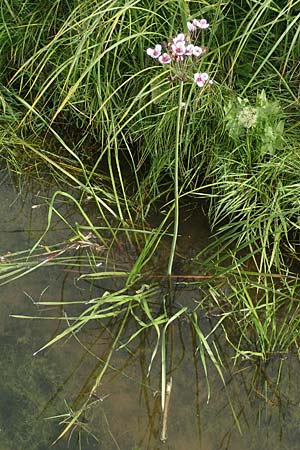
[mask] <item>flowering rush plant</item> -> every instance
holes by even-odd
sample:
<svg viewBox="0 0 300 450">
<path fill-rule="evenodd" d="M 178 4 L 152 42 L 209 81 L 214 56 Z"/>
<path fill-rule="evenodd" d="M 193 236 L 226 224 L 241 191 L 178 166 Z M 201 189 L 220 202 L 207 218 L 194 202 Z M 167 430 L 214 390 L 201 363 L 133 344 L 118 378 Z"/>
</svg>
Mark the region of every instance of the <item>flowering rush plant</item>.
<svg viewBox="0 0 300 450">
<path fill-rule="evenodd" d="M 181 81 L 185 81 L 188 76 L 188 67 L 195 65 L 195 60 L 199 59 L 208 49 L 205 47 L 196 45 L 201 30 L 207 29 L 210 26 L 206 19 L 193 19 L 193 22 L 187 22 L 188 34 L 180 33 L 171 39 L 170 43 L 164 42 L 161 44 L 157 44 L 152 48 L 148 48 L 146 51 L 147 55 L 156 60 L 161 64 L 165 65 L 169 65 L 175 69 L 176 75 Z M 206 72 L 201 73 L 197 72 L 193 74 L 194 82 L 201 88 L 208 84 L 214 83 Z M 195 44 L 191 43 L 193 38 Z M 172 82 L 175 77 L 171 77 Z M 178 67 L 180 71 L 178 74 Z"/>
</svg>

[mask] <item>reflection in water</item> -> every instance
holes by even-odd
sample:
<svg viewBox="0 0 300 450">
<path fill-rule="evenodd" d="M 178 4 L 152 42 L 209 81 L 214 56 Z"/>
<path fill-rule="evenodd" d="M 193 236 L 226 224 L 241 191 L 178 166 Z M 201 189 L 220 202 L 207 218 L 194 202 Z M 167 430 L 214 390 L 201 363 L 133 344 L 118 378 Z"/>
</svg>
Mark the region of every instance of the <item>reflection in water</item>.
<svg viewBox="0 0 300 450">
<path fill-rule="evenodd" d="M 164 444 L 160 442 L 160 354 L 156 356 L 149 378 L 146 374 L 157 337 L 153 330 L 146 330 L 130 343 L 115 353 L 100 386 L 94 394 L 85 413 L 70 431 L 55 447 L 59 450 L 71 449 L 106 450 L 187 450 L 258 450 L 265 448 L 276 450 L 293 450 L 299 447 L 300 422 L 300 396 L 298 386 L 299 360 L 296 355 L 287 355 L 286 360 L 277 358 L 258 366 L 247 360 L 234 367 L 231 351 L 221 334 L 214 339 L 224 362 L 225 386 L 208 358 L 206 362 L 210 385 L 210 397 L 209 404 L 205 372 L 196 348 L 198 344 L 193 329 L 188 321 L 179 319 L 169 326 L 167 337 L 168 377 L 172 375 L 173 383 L 168 422 L 168 441 Z M 62 329 L 63 324 L 53 321 L 22 321 L 11 318 L 9 314 L 45 315 L 44 307 L 33 304 L 42 296 L 43 301 L 85 299 L 96 294 L 86 285 L 73 283 L 77 273 L 49 268 L 43 268 L 27 277 L 2 287 L 0 293 L 1 376 L 0 397 L 0 450 L 46 450 L 62 430 L 62 422 L 67 423 L 85 398 L 102 368 L 113 341 L 113 337 L 120 324 L 119 319 L 89 325 L 76 335 L 33 357 L 33 353 Z M 38 192 L 28 193 L 26 198 L 16 198 L 16 193 L 10 184 L 2 183 L 0 254 L 26 248 L 38 238 L 45 224 L 45 207 Z M 174 302 L 183 305 L 199 295 L 197 290 L 184 289 L 177 284 L 174 294 Z M 58 221 L 53 228 L 53 242 L 64 239 L 66 231 Z M 203 315 L 199 322 L 203 333 L 207 334 L 213 325 Z M 132 333 L 137 322 L 128 321 L 123 343 Z M 106 281 L 94 288 L 98 294 L 109 288 Z M 57 309 L 47 307 L 46 315 L 58 315 Z M 32 210 L 32 204 L 42 204 Z M 67 205 L 61 205 L 67 214 Z"/>
</svg>

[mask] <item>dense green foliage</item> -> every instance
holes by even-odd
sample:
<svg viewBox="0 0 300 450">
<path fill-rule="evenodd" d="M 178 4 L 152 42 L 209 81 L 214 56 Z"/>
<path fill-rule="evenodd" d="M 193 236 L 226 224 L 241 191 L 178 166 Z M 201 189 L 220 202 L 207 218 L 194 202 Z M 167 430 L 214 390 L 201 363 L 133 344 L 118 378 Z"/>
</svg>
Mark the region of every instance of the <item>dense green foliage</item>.
<svg viewBox="0 0 300 450">
<path fill-rule="evenodd" d="M 144 203 L 151 202 L 173 177 L 176 140 L 176 124 L 179 84 L 168 82 L 168 68 L 153 63 L 145 53 L 146 48 L 185 29 L 187 18 L 206 16 L 211 24 L 209 31 L 200 38 L 209 50 L 199 61 L 198 70 L 208 71 L 215 81 L 213 89 L 202 91 L 191 81 L 185 82 L 183 94 L 185 107 L 182 117 L 180 149 L 180 191 L 182 195 L 191 194 L 205 184 L 213 184 L 213 199 L 210 215 L 213 223 L 229 215 L 231 220 L 241 220 L 239 212 L 243 209 L 248 211 L 242 232 L 247 235 L 248 223 L 257 219 L 264 235 L 287 235 L 289 218 L 295 226 L 297 212 L 294 207 L 291 219 L 286 210 L 294 203 L 276 182 L 270 190 L 269 178 L 276 172 L 275 179 L 284 179 L 287 190 L 297 182 L 297 175 L 286 178 L 285 169 L 279 169 L 278 157 L 291 161 L 290 154 L 297 154 L 298 144 L 295 135 L 298 128 L 298 86 L 296 76 L 299 57 L 299 6 L 297 0 L 284 6 L 272 1 L 259 2 L 245 1 L 232 2 L 138 1 L 115 1 L 45 3 L 44 7 L 34 2 L 4 2 L 2 6 L 3 25 L 0 36 L 2 76 L 2 104 L 9 103 L 11 119 L 26 129 L 26 138 L 32 131 L 42 137 L 50 124 L 60 134 L 64 128 L 81 130 L 72 144 L 77 157 L 89 156 L 95 164 L 93 173 L 97 172 L 101 160 L 114 156 L 116 162 L 126 159 L 137 176 L 131 192 L 139 192 L 136 201 Z M 264 112 L 266 119 L 254 127 L 245 127 L 245 132 L 237 136 L 233 116 L 238 100 L 240 109 L 255 108 L 257 96 L 266 95 L 265 101 L 273 110 Z M 279 198 L 275 209 L 279 211 L 270 226 L 259 211 L 270 198 Z M 257 183 L 263 177 L 269 189 L 257 197 Z M 279 232 L 274 222 L 284 220 Z M 89 140 L 83 150 L 77 150 L 85 140 Z M 278 122 L 278 130 L 272 129 L 273 121 Z M 122 167 L 118 167 L 118 177 L 122 176 Z M 237 184 L 232 191 L 232 179 L 236 180 Z"/>
</svg>

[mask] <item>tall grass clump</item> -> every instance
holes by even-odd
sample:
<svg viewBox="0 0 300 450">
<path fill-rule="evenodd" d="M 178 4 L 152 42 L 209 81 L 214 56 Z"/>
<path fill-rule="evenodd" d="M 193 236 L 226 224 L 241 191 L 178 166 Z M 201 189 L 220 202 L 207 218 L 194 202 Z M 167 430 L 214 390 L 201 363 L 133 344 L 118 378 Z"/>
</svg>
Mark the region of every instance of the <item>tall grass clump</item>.
<svg viewBox="0 0 300 450">
<path fill-rule="evenodd" d="M 216 153 L 230 161 L 233 147 L 242 145 L 240 139 L 227 129 L 229 136 L 224 133 L 224 108 L 228 111 L 241 98 L 243 102 L 249 101 L 249 108 L 255 107 L 257 95 L 265 88 L 267 98 L 275 94 L 285 113 L 286 121 L 294 120 L 298 93 L 295 77 L 299 31 L 297 2 L 291 2 L 283 7 L 274 1 L 259 3 L 252 1 L 203 6 L 200 2 L 164 2 L 130 1 L 123 4 L 116 0 L 111 2 L 74 2 L 65 7 L 59 1 L 47 9 L 47 13 L 43 17 L 38 7 L 33 15 L 36 23 L 43 21 L 38 33 L 27 13 L 31 3 L 25 4 L 19 15 L 26 33 L 23 46 L 16 45 L 14 55 L 10 62 L 12 68 L 11 85 L 28 107 L 22 122 L 39 121 L 45 129 L 49 123 L 55 127 L 67 124 L 81 130 L 82 141 L 92 138 L 98 143 L 93 153 L 95 164 L 91 173 L 95 174 L 106 158 L 115 161 L 111 165 L 111 176 L 123 180 L 123 168 L 119 160 L 125 157 L 131 170 L 136 173 L 140 189 L 132 189 L 137 193 L 136 201 L 146 203 L 169 188 L 174 179 L 175 157 L 179 139 L 176 133 L 180 87 L 167 65 L 153 64 L 145 50 L 159 43 L 168 43 L 169 38 L 181 31 L 187 32 L 187 21 L 199 14 L 205 14 L 212 25 L 205 35 L 201 33 L 198 43 L 206 50 L 194 72 L 207 72 L 218 81 L 211 92 L 200 93 L 197 86 L 187 80 L 183 95 L 181 118 L 180 147 L 177 164 L 180 181 L 180 195 L 193 194 L 203 183 L 205 170 L 208 165 L 208 184 L 221 181 L 220 189 L 216 188 L 213 195 L 226 205 L 226 183 L 222 184 L 222 174 L 216 170 Z M 19 29 L 14 23 L 18 3 L 13 2 L 10 9 L 5 9 L 5 29 L 12 41 Z M 249 140 L 245 145 L 248 156 L 253 151 L 252 161 L 256 160 L 258 143 Z M 242 194 L 236 209 L 248 209 L 252 198 L 250 193 L 244 204 Z M 211 212 L 212 221 L 215 225 L 224 211 L 220 208 L 219 213 Z M 230 198 L 223 217 L 232 218 Z M 277 149 L 273 157 L 278 157 L 279 142 L 269 144 Z M 268 176 L 270 163 L 261 175 Z M 239 165 L 238 169 L 245 175 L 245 168 Z M 292 150 L 294 142 L 285 142 Z M 268 145 L 265 129 L 264 146 Z M 256 126 L 255 131 L 257 137 L 260 133 Z M 268 203 L 269 196 L 262 193 Z"/>
<path fill-rule="evenodd" d="M 65 6 L 58 1 L 41 13 L 40 7 L 28 14 L 34 6 L 27 1 L 20 10 L 17 0 L 4 10 L 6 20 L 2 36 L 18 41 L 23 30 L 23 46 L 16 44 L 13 57 L 8 63 L 12 69 L 11 83 L 14 88 L 30 106 L 26 120 L 33 119 L 33 109 L 43 116 L 47 123 L 68 124 L 83 131 L 85 136 L 93 136 L 99 144 L 98 155 L 101 150 L 107 153 L 113 145 L 118 148 L 117 158 L 122 154 L 134 160 L 143 180 L 149 176 L 148 185 L 153 193 L 153 184 L 157 187 L 165 181 L 173 162 L 176 119 L 175 107 L 179 86 L 171 85 L 167 73 L 150 63 L 145 50 L 154 43 L 166 41 L 180 31 L 188 32 L 186 21 L 201 14 L 208 17 L 212 27 L 205 39 L 199 39 L 208 49 L 197 70 L 206 71 L 223 83 L 223 88 L 215 92 L 213 101 L 210 97 L 199 100 L 193 92 L 187 99 L 187 116 L 184 143 L 181 153 L 182 178 L 187 185 L 186 190 L 193 189 L 197 183 L 201 183 L 201 168 L 206 156 L 212 153 L 221 136 L 222 108 L 229 89 L 255 97 L 267 79 L 270 90 L 285 98 L 284 102 L 295 103 L 297 95 L 294 77 L 297 58 L 297 39 L 299 33 L 297 1 L 290 2 L 283 7 L 275 2 L 229 2 L 211 5 L 198 2 L 188 3 L 184 1 L 166 2 L 138 0 L 121 3 L 116 0 L 108 2 L 69 2 Z M 15 25 L 16 16 L 22 23 L 22 28 Z"/>
</svg>

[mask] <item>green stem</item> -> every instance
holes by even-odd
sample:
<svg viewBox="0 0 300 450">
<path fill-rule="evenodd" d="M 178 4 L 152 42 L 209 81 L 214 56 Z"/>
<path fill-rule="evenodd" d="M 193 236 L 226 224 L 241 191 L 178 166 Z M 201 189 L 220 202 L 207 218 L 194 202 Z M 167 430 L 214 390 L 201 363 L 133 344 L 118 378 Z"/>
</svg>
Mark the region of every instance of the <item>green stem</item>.
<svg viewBox="0 0 300 450">
<path fill-rule="evenodd" d="M 180 138 L 181 124 L 181 113 L 183 94 L 183 81 L 180 81 L 180 87 L 179 96 L 177 117 L 176 132 L 175 155 L 174 183 L 174 208 L 175 212 L 174 216 L 174 220 L 173 237 L 170 251 L 167 274 L 170 275 L 172 274 L 172 270 L 177 240 L 178 235 L 179 213 L 179 185 L 178 181 L 179 163 Z"/>
</svg>

